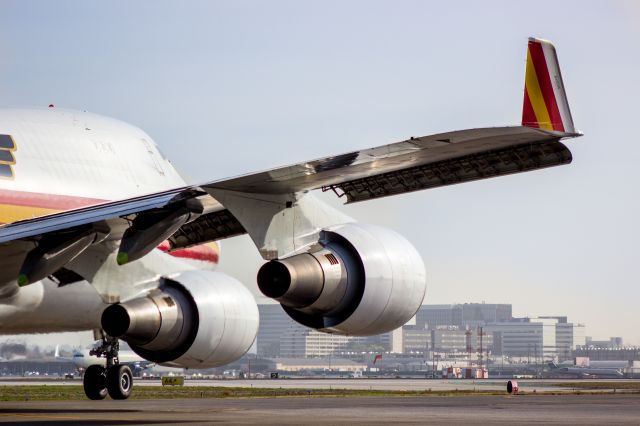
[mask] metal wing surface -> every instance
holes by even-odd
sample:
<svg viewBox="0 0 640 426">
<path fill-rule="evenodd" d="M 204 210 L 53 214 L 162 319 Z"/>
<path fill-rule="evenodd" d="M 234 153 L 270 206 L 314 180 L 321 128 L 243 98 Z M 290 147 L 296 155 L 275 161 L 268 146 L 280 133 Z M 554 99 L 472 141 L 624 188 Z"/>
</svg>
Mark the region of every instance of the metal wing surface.
<svg viewBox="0 0 640 426">
<path fill-rule="evenodd" d="M 202 189 L 221 189 L 240 192 L 270 194 L 293 193 L 321 188 L 335 190 L 340 196 L 346 195 L 348 203 L 413 191 L 571 163 L 571 153 L 559 140 L 563 138 L 579 136 L 579 134 L 545 130 L 521 126 L 463 130 L 413 138 L 400 142 L 311 161 L 202 185 Z"/>
<path fill-rule="evenodd" d="M 0 243 L 21 239 L 37 238 L 44 234 L 122 218 L 130 221 L 141 213 L 166 209 L 213 192 L 217 189 L 244 193 L 271 194 L 291 194 L 317 189 L 332 189 L 341 196 L 346 195 L 348 203 L 441 186 L 570 163 L 572 153 L 558 140 L 579 135 L 519 126 L 464 130 L 408 139 L 401 142 L 324 158 L 237 177 L 208 182 L 202 185 L 187 186 L 166 191 L 17 222 L 0 227 Z M 181 227 L 177 234 L 187 228 L 205 233 L 207 224 L 218 227 L 218 231 L 209 229 L 208 241 L 244 233 L 240 225 L 234 222 L 234 215 L 213 200 L 207 202 L 215 207 L 205 209 L 203 215 Z"/>
</svg>

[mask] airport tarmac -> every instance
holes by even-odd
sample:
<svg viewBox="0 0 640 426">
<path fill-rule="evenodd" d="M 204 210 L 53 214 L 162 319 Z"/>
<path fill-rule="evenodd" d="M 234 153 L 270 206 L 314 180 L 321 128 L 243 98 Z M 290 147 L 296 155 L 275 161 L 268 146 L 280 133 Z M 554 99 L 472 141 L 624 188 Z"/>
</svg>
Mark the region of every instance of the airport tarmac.
<svg viewBox="0 0 640 426">
<path fill-rule="evenodd" d="M 503 424 L 538 424 L 543 423 L 585 425 L 618 424 L 638 424 L 640 420 L 640 395 L 535 395 L 511 396 L 400 397 L 290 398 L 220 399 L 65 401 L 45 402 L 31 401 L 0 403 L 0 422 L 43 424 L 121 425 L 138 424 L 237 424 L 334 424 L 366 425 L 377 424 L 460 424 L 470 425 Z"/>
<path fill-rule="evenodd" d="M 455 379 L 447 380 L 434 379 L 356 378 L 343 379 L 337 378 L 293 378 L 289 379 L 230 379 L 222 380 L 194 379 L 185 381 L 185 386 L 245 387 L 291 389 L 295 388 L 310 389 L 330 389 L 408 391 L 430 390 L 435 391 L 462 390 L 466 391 L 471 390 L 501 391 L 505 389 L 508 379 L 492 379 L 470 380 Z M 520 390 L 527 392 L 573 392 L 572 383 L 585 382 L 579 379 L 572 380 L 538 379 L 518 379 Z M 78 385 L 82 383 L 82 379 L 34 378 L 0 378 L 0 386 L 39 385 Z M 148 386 L 161 386 L 161 381 L 157 379 L 142 379 L 136 378 L 133 385 Z M 598 383 L 609 383 L 612 389 L 616 387 L 616 383 L 640 383 L 640 380 L 618 379 L 602 380 L 598 379 Z"/>
</svg>

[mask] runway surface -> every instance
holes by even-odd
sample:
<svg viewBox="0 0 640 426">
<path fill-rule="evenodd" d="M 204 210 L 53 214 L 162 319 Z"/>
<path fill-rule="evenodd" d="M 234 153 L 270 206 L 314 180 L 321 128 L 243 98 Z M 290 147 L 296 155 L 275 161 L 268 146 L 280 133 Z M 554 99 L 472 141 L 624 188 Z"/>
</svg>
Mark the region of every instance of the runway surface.
<svg viewBox="0 0 640 426">
<path fill-rule="evenodd" d="M 357 425 L 386 424 L 463 424 L 467 425 L 557 423 L 578 425 L 623 424 L 638 424 L 640 420 L 640 395 L 519 395 L 515 396 L 400 397 L 290 398 L 156 400 L 99 401 L 11 402 L 0 404 L 0 422 L 20 422 L 44 425 L 63 424 L 93 425 L 164 424 L 176 423 L 193 424 L 326 424 L 353 424 Z"/>
<path fill-rule="evenodd" d="M 501 391 L 506 389 L 507 379 L 461 380 L 418 379 L 370 378 L 347 379 L 333 378 L 316 379 L 300 378 L 292 379 L 212 380 L 207 379 L 199 380 L 185 380 L 185 386 L 247 387 L 292 389 L 292 388 L 315 389 L 339 389 L 384 390 L 392 391 L 403 390 L 412 391 L 423 390 L 441 391 L 454 390 L 474 390 Z M 571 384 L 584 382 L 584 380 L 526 379 L 518 379 L 520 390 L 527 392 L 560 392 L 564 391 L 573 392 Z M 83 381 L 79 378 L 71 380 L 60 379 L 22 378 L 1 378 L 0 386 L 41 385 L 80 385 Z M 148 380 L 136 379 L 134 384 L 142 386 L 161 386 L 160 379 Z M 640 383 L 640 380 L 596 380 L 600 383 L 609 383 L 612 389 L 619 383 Z M 567 387 L 557 387 L 558 383 Z"/>
</svg>

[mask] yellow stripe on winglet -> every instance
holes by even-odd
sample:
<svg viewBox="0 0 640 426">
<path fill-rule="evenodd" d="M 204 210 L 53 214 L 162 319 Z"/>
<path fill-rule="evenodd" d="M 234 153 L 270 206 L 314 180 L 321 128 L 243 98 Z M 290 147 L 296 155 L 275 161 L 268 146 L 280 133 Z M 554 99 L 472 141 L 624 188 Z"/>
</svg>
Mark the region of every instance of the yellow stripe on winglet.
<svg viewBox="0 0 640 426">
<path fill-rule="evenodd" d="M 527 51 L 527 60 L 525 81 L 527 92 L 537 120 L 539 127 L 544 129 L 553 130 L 549 113 L 547 109 L 537 77 L 529 49 Z"/>
</svg>

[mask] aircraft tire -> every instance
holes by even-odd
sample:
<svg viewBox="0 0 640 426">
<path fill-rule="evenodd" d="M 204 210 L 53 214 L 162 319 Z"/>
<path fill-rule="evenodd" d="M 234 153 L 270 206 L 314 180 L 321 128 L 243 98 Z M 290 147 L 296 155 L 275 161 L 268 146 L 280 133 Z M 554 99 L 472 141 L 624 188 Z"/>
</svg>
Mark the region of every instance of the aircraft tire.
<svg viewBox="0 0 640 426">
<path fill-rule="evenodd" d="M 87 397 L 92 400 L 103 400 L 107 395 L 107 381 L 105 368 L 99 365 L 91 365 L 86 369 L 83 380 L 83 387 Z"/>
<path fill-rule="evenodd" d="M 133 386 L 133 376 L 130 368 L 125 365 L 113 365 L 107 373 L 107 389 L 111 398 L 115 400 L 123 400 L 128 398 L 131 394 Z"/>
</svg>

